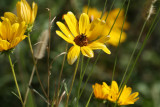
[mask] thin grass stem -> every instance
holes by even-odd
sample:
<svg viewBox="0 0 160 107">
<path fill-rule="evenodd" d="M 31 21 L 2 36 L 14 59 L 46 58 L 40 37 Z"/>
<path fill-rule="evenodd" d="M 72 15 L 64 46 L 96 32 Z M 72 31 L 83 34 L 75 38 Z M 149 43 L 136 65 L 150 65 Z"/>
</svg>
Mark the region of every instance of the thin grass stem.
<svg viewBox="0 0 160 107">
<path fill-rule="evenodd" d="M 87 14 L 88 14 L 90 6 L 90 0 L 88 0 L 88 5 Z"/>
<path fill-rule="evenodd" d="M 105 19 L 105 21 L 106 21 L 112 8 L 115 2 L 115 0 L 112 2 L 112 3 L 110 8 Z"/>
<path fill-rule="evenodd" d="M 19 98 L 23 107 L 24 107 L 24 104 L 22 99 L 20 90 L 18 84 L 16 76 L 13 65 L 10 55 L 8 55 L 8 57 L 12 71 L 12 72 L 14 79 L 16 87 L 18 92 Z"/>
<path fill-rule="evenodd" d="M 91 99 L 94 92 L 93 90 L 92 93 L 91 93 L 89 98 L 85 107 L 88 107 L 89 104 Z"/>
<path fill-rule="evenodd" d="M 68 107 L 68 103 L 69 99 L 72 89 L 76 75 L 78 68 L 80 58 L 80 54 L 79 57 L 78 57 L 75 69 L 72 81 L 69 92 L 67 96 L 66 104 L 65 107 Z"/>
<path fill-rule="evenodd" d="M 89 79 L 93 72 L 95 66 L 101 54 L 101 51 L 99 51 L 98 55 L 91 70 L 87 78 L 87 80 L 86 80 L 84 85 L 80 93 L 79 98 L 80 98 L 84 90 L 85 86 L 86 86 Z"/>
<path fill-rule="evenodd" d="M 58 106 L 57 103 L 58 103 L 59 93 L 60 84 L 62 75 L 65 62 L 66 56 L 68 54 L 64 54 L 63 60 L 60 73 L 59 77 L 58 82 L 57 94 L 57 98 L 56 107 Z M 66 45 L 65 52 L 67 52 L 68 48 L 68 42 Z"/>
<path fill-rule="evenodd" d="M 40 84 L 41 88 L 43 92 L 46 97 L 47 98 L 48 98 L 47 93 L 45 91 L 41 81 L 40 78 L 37 67 L 35 58 L 34 57 L 33 50 L 30 38 L 30 34 L 28 32 L 28 36 L 26 37 L 28 37 L 28 41 L 30 49 L 32 55 L 32 59 L 34 64 L 37 77 Z"/>
<path fill-rule="evenodd" d="M 107 2 L 107 0 L 106 0 L 104 6 L 100 19 L 102 19 L 105 9 Z"/>
<path fill-rule="evenodd" d="M 78 102 L 80 98 L 79 94 L 80 96 L 80 90 L 81 84 L 83 80 L 84 75 L 88 66 L 90 59 L 91 58 L 88 58 L 85 68 L 80 77 L 80 79 L 78 87 L 78 92 L 77 96 L 78 94 L 77 99 L 77 105 L 78 107 Z"/>
<path fill-rule="evenodd" d="M 112 81 L 113 81 L 116 67 L 118 56 L 118 54 L 120 46 L 120 42 L 123 31 L 124 24 L 126 19 L 127 14 L 130 3 L 130 0 L 128 2 L 127 8 L 125 14 L 125 16 L 123 22 L 121 31 L 119 40 L 116 52 L 116 56 L 114 64 L 113 72 L 112 77 Z"/>
</svg>

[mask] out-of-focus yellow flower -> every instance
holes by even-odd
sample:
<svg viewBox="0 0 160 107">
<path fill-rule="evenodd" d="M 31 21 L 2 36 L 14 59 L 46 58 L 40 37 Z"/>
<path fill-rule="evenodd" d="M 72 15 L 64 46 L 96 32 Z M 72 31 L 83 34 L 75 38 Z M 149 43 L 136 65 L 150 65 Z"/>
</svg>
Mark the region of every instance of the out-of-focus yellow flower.
<svg viewBox="0 0 160 107">
<path fill-rule="evenodd" d="M 94 84 L 96 85 L 92 85 L 93 90 L 95 98 L 100 99 L 107 99 L 109 92 L 109 86 L 107 90 L 107 86 L 103 91 L 102 89 L 102 85 L 97 83 Z"/>
<path fill-rule="evenodd" d="M 17 15 L 20 21 L 25 21 L 26 23 L 26 25 L 32 26 L 35 20 L 37 13 L 38 6 L 37 5 L 34 1 L 32 4 L 32 10 L 31 8 L 29 4 L 28 4 L 26 0 L 22 0 L 16 3 L 18 4 L 16 5 L 17 9 Z"/>
<path fill-rule="evenodd" d="M 119 42 L 120 35 L 122 26 L 123 25 L 124 15 L 124 10 L 121 10 L 121 11 L 112 30 L 110 34 L 110 40 L 106 42 L 109 44 L 114 45 L 112 46 L 117 46 Z M 109 33 L 110 30 L 115 20 L 117 15 L 118 15 L 119 9 L 118 7 L 117 9 L 115 9 L 111 11 L 110 12 L 106 21 L 106 24 L 105 29 L 103 33 Z M 92 21 L 97 18 L 100 18 L 102 13 L 103 12 L 99 11 L 95 8 L 89 8 L 89 10 L 88 14 L 90 18 L 91 22 Z M 121 41 L 121 43 L 125 41 L 126 37 L 126 33 L 124 32 L 123 31 L 121 38 L 120 43 Z M 126 30 L 129 28 L 129 23 L 127 22 L 125 22 L 123 29 Z M 105 20 L 106 16 L 107 16 L 108 12 L 105 12 L 102 18 L 102 20 Z M 86 13 L 88 8 L 86 5 L 83 9 L 83 13 L 84 12 Z"/>
<path fill-rule="evenodd" d="M 112 82 L 111 86 L 109 86 L 105 83 L 104 83 L 102 87 L 103 92 L 104 94 L 106 89 L 107 91 L 108 89 L 109 88 L 105 88 L 107 87 L 105 86 L 110 87 L 110 90 L 108 95 L 107 95 L 108 97 L 106 98 L 110 101 L 115 103 L 117 100 L 118 105 L 125 105 L 134 104 L 134 102 L 135 102 L 139 99 L 138 95 L 140 94 L 137 92 L 131 94 L 132 90 L 131 87 L 127 87 L 126 84 L 122 91 L 121 96 L 120 93 L 121 91 L 119 90 L 118 85 L 116 81 L 112 81 Z M 106 92 L 107 93 L 108 93 L 108 91 Z M 120 95 L 120 97 L 118 96 Z M 119 100 L 118 98 L 119 97 Z"/>
<path fill-rule="evenodd" d="M 61 31 L 56 30 L 57 35 L 58 35 L 62 38 L 69 43 L 73 44 L 75 46 L 72 46 L 69 50 L 67 55 L 67 59 L 69 64 L 73 64 L 79 56 L 80 52 L 81 51 L 83 55 L 90 58 L 94 56 L 93 50 L 102 49 L 105 53 L 109 54 L 111 53 L 109 49 L 108 49 L 104 43 L 106 43 L 109 39 L 109 37 L 105 35 L 106 36 L 102 36 L 101 34 L 105 25 L 105 23 L 99 19 L 96 19 L 90 23 L 88 15 L 86 13 L 82 13 L 79 19 L 79 23 L 76 18 L 72 12 L 68 12 L 68 13 L 64 15 L 64 19 L 68 27 L 66 27 L 63 23 L 59 22 L 57 22 L 57 24 L 61 30 Z"/>
<path fill-rule="evenodd" d="M 0 20 L 0 52 L 3 52 L 14 48 L 19 43 L 24 39 L 27 37 L 24 34 L 24 33 L 26 29 L 26 26 L 24 21 L 20 23 L 13 23 L 13 20 L 10 21 L 8 18 L 2 17 L 2 21 L 3 19 L 2 23 Z"/>
</svg>

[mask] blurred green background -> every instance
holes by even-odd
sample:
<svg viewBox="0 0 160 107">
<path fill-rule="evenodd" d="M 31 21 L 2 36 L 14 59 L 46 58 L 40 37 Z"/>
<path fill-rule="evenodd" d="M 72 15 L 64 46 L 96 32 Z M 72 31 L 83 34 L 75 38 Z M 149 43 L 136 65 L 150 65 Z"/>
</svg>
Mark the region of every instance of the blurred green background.
<svg viewBox="0 0 160 107">
<path fill-rule="evenodd" d="M 140 92 L 140 99 L 133 105 L 129 105 L 132 107 L 160 107 L 160 55 L 160 24 L 158 24 L 151 36 L 147 44 L 140 57 L 132 75 L 127 85 L 133 88 L 133 92 L 137 91 Z M 54 23 L 57 21 L 62 21 L 62 15 L 69 11 L 71 11 L 77 15 L 82 12 L 83 6 L 87 5 L 87 0 L 35 0 L 38 5 L 38 12 L 34 27 L 31 36 L 32 44 L 35 44 L 42 31 L 48 29 L 48 24 L 49 14 L 46 8 L 48 8 L 51 10 L 52 18 L 56 15 L 56 19 L 52 26 L 51 41 L 51 51 L 50 58 L 52 59 L 60 53 L 65 51 L 66 42 L 59 37 L 55 34 L 55 30 L 58 29 L 57 25 Z M 127 16 L 127 20 L 130 24 L 130 29 L 126 31 L 127 35 L 127 38 L 125 42 L 121 44 L 120 50 L 118 54 L 118 60 L 116 68 L 115 80 L 120 83 L 127 64 L 128 62 L 143 24 L 146 18 L 146 16 L 152 0 L 131 0 L 131 2 Z M 98 62 L 90 79 L 80 100 L 79 106 L 84 107 L 87 101 L 92 90 L 92 85 L 96 83 L 100 83 L 100 84 L 104 81 L 110 85 L 116 52 L 116 47 L 108 46 L 112 53 L 113 54 L 109 55 L 102 53 Z M 33 67 L 32 59 L 27 39 L 18 45 L 11 56 L 13 61 L 16 73 L 22 94 L 23 98 L 26 90 L 28 81 Z M 8 57 L 4 55 L 0 55 L 0 101 L 1 107 L 19 107 L 21 106 L 20 102 L 12 92 L 17 92 L 16 89 L 8 59 Z M 54 63 L 51 72 L 51 79 L 50 96 L 52 97 L 55 89 L 55 85 L 57 85 L 59 75 L 63 58 L 61 55 Z M 47 74 L 48 76 L 47 67 L 47 53 L 44 58 L 38 61 L 38 69 L 43 85 L 47 88 Z M 3 16 L 4 12 L 10 11 L 16 13 L 16 2 L 19 0 L 0 0 L 0 16 Z M 47 104 L 36 94 L 33 92 L 29 94 L 29 99 L 27 105 L 29 107 L 43 107 Z M 73 74 L 75 64 L 71 66 L 65 61 L 64 69 L 62 77 L 62 81 L 68 84 L 71 82 L 71 78 Z M 78 69 L 77 77 L 75 81 L 74 87 L 72 91 L 71 100 L 72 104 L 71 107 L 74 107 L 75 99 L 78 85 L 79 77 L 79 71 Z M 90 6 L 102 10 L 104 5 L 105 0 L 91 0 Z M 142 42 L 147 33 L 155 15 L 154 14 L 148 22 L 141 39 L 138 48 L 140 48 Z M 40 93 L 42 93 L 41 89 L 36 76 L 35 75 L 31 86 Z M 92 66 L 98 53 L 99 52 L 95 51 L 95 57 L 91 59 L 87 72 L 84 78 L 85 81 Z M 94 107 L 97 103 L 96 99 L 92 97 L 89 107 Z M 122 5 L 122 0 L 117 0 L 113 8 L 118 8 Z M 108 0 L 107 7 L 108 11 L 113 0 Z M 155 14 L 160 2 L 159 0 L 155 5 Z M 106 104 L 101 104 L 100 107 L 106 107 Z M 59 107 L 63 107 L 64 99 Z M 31 4 L 33 0 L 26 0 Z M 126 9 L 127 2 L 124 7 Z M 85 57 L 85 64 L 87 60 Z M 62 92 L 64 89 L 62 87 Z"/>
</svg>

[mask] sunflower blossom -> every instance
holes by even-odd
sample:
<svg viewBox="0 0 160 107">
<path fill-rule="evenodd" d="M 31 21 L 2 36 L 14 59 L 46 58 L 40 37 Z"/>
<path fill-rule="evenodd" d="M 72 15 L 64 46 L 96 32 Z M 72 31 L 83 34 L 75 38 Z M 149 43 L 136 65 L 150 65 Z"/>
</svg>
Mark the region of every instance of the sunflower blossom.
<svg viewBox="0 0 160 107">
<path fill-rule="evenodd" d="M 17 10 L 17 15 L 20 21 L 24 21 L 27 23 L 25 24 L 29 26 L 27 27 L 31 27 L 33 24 L 35 20 L 37 13 L 38 7 L 36 3 L 34 1 L 32 4 L 32 9 L 26 0 L 22 0 L 16 3 L 18 4 L 16 4 Z"/>
<path fill-rule="evenodd" d="M 139 98 L 140 97 L 136 97 L 140 94 L 137 92 L 135 92 L 131 94 L 132 90 L 132 88 L 130 87 L 128 87 L 125 85 L 122 91 L 122 94 L 118 87 L 118 85 L 116 81 L 112 81 L 112 82 L 111 86 L 108 86 L 104 81 L 103 84 L 102 88 L 104 94 L 106 90 L 106 93 L 108 93 L 108 87 L 110 87 L 110 89 L 107 99 L 108 100 L 115 103 L 117 100 L 117 104 L 120 105 L 125 105 L 134 104 L 134 102 L 136 102 Z M 120 95 L 120 97 L 118 96 Z M 118 98 L 119 97 L 119 100 Z"/>
<path fill-rule="evenodd" d="M 86 13 L 82 13 L 79 19 L 79 23 L 76 18 L 72 12 L 68 12 L 68 13 L 64 15 L 64 19 L 67 25 L 66 27 L 63 23 L 59 22 L 57 22 L 58 27 L 62 30 L 60 31 L 56 30 L 57 35 L 58 35 L 62 38 L 69 43 L 73 44 L 73 45 L 69 50 L 67 55 L 67 59 L 69 64 L 73 64 L 76 60 L 80 54 L 81 51 L 83 55 L 90 58 L 94 57 L 94 53 L 93 50 L 102 49 L 105 53 L 110 54 L 111 54 L 110 50 L 108 49 L 104 43 L 105 43 L 109 40 L 109 36 L 106 35 L 102 36 L 101 34 L 104 28 L 105 24 L 104 22 L 99 19 L 96 19 L 90 23 L 89 17 Z"/>
<path fill-rule="evenodd" d="M 0 20 L 0 52 L 3 52 L 14 48 L 19 43 L 24 39 L 27 37 L 24 34 L 24 33 L 26 29 L 26 27 L 25 22 L 18 23 L 14 23 L 7 18 L 3 17 L 2 18 L 3 21 L 1 22 Z"/>
<path fill-rule="evenodd" d="M 120 35 L 123 23 L 124 17 L 124 10 L 121 10 L 121 11 L 118 17 L 110 34 L 110 38 L 107 42 L 107 44 L 114 45 L 112 46 L 117 46 L 119 42 Z M 105 31 L 101 33 L 103 33 L 106 34 L 107 32 L 108 34 L 118 14 L 119 10 L 119 8 L 117 8 L 111 11 L 110 12 L 107 18 L 106 22 Z M 102 12 L 97 10 L 96 8 L 90 8 L 88 14 L 91 21 L 95 20 L 96 19 L 101 17 Z M 126 37 L 126 33 L 124 32 L 123 31 L 121 38 L 120 43 L 121 41 L 121 43 L 125 41 Z M 130 23 L 126 22 L 125 21 L 123 29 L 125 30 L 129 29 L 129 24 Z M 107 16 L 108 12 L 105 12 L 102 18 L 102 20 L 105 20 L 106 16 Z M 86 13 L 88 8 L 86 5 L 83 9 L 83 13 L 84 12 Z"/>
</svg>

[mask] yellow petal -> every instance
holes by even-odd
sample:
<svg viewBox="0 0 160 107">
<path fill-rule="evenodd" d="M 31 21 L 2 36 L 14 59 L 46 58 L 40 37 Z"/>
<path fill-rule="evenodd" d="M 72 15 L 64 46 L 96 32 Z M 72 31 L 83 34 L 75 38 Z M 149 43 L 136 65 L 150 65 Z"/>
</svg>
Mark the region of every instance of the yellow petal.
<svg viewBox="0 0 160 107">
<path fill-rule="evenodd" d="M 29 25 L 31 18 L 31 8 L 27 2 L 26 0 L 24 0 L 17 2 L 17 6 L 16 4 L 17 10 L 17 15 L 20 19 L 21 21 L 25 21 L 27 25 L 28 23 Z"/>
<path fill-rule="evenodd" d="M 112 81 L 111 88 L 111 90 L 115 92 L 116 93 L 118 93 L 119 90 L 118 85 L 116 81 Z"/>
<path fill-rule="evenodd" d="M 79 29 L 80 35 L 83 34 L 85 34 L 86 31 L 90 22 L 89 23 L 89 18 L 87 14 L 86 13 L 82 13 L 79 20 Z"/>
<path fill-rule="evenodd" d="M 57 36 L 58 35 L 67 42 L 73 44 L 74 44 L 74 41 L 65 36 L 63 33 L 57 30 L 56 31 Z"/>
<path fill-rule="evenodd" d="M 24 36 L 14 38 L 12 42 L 10 44 L 9 48 L 13 48 L 18 45 L 21 41 L 25 39 L 27 36 L 23 35 Z"/>
<path fill-rule="evenodd" d="M 74 17 L 74 15 L 72 15 L 73 13 L 70 12 L 70 13 L 67 13 L 67 15 L 64 15 L 64 18 L 71 32 L 72 32 L 72 34 L 76 37 L 77 36 L 79 35 L 79 32 L 77 31 L 77 28 L 78 26 L 75 25 L 75 21 L 73 20 L 74 18 L 73 17 Z M 70 14 L 69 16 L 68 14 Z"/>
<path fill-rule="evenodd" d="M 67 27 L 62 23 L 60 22 L 58 22 L 56 23 L 61 30 L 69 39 L 74 40 L 74 38 Z"/>
<path fill-rule="evenodd" d="M 114 46 L 117 46 L 119 42 L 121 31 L 118 29 L 113 29 L 110 34 L 110 39 L 105 43 L 110 44 Z M 120 43 L 124 42 L 126 38 L 126 33 L 124 32 L 122 32 Z"/>
<path fill-rule="evenodd" d="M 110 39 L 110 35 L 106 35 L 101 37 L 97 40 L 96 41 L 96 42 L 105 43 L 109 41 Z"/>
<path fill-rule="evenodd" d="M 4 15 L 4 17 L 9 19 L 11 23 L 12 24 L 18 22 L 18 17 L 14 14 L 10 12 L 5 12 Z"/>
<path fill-rule="evenodd" d="M 93 53 L 92 49 L 86 46 L 82 46 L 84 47 L 81 47 L 81 51 L 83 55 L 90 58 L 94 57 L 94 53 Z"/>
<path fill-rule="evenodd" d="M 97 42 L 93 42 L 89 44 L 88 43 L 88 47 L 94 50 L 101 49 L 106 53 L 109 54 L 111 54 L 110 50 L 106 47 L 107 46 L 102 43 Z"/>
<path fill-rule="evenodd" d="M 67 14 L 67 15 L 70 19 L 74 25 L 77 29 L 76 28 L 77 32 L 79 32 L 78 27 L 78 23 L 76 18 L 72 12 L 70 10 Z"/>
<path fill-rule="evenodd" d="M 0 40 L 0 51 L 5 51 L 9 49 L 9 47 L 10 43 L 8 41 L 4 40 Z"/>
<path fill-rule="evenodd" d="M 103 93 L 108 96 L 108 95 L 110 91 L 110 87 L 104 82 L 103 81 L 102 89 Z"/>
<path fill-rule="evenodd" d="M 34 1 L 32 4 L 32 10 L 31 19 L 31 23 L 34 23 L 35 18 L 36 18 L 38 7 L 36 3 Z"/>
<path fill-rule="evenodd" d="M 25 22 L 24 21 L 19 24 L 19 28 L 18 29 L 16 33 L 15 31 L 15 36 L 19 37 L 17 36 L 23 36 L 25 32 L 26 28 Z"/>
<path fill-rule="evenodd" d="M 14 23 L 12 26 L 12 35 L 11 33 L 12 36 L 10 38 L 12 41 L 17 35 L 18 37 L 17 32 L 19 28 L 19 23 Z"/>
<path fill-rule="evenodd" d="M 12 35 L 11 34 L 11 24 L 8 18 L 5 18 L 2 23 L 1 26 L 1 30 L 0 28 L 1 34 L 1 38 L 4 40 L 12 40 L 10 39 Z"/>
<path fill-rule="evenodd" d="M 105 22 L 100 20 L 101 19 L 96 19 L 92 22 L 91 23 L 90 28 L 89 26 L 86 32 L 87 38 L 88 36 L 89 41 L 92 41 L 98 39 L 100 37 L 103 30 L 105 26 Z"/>
<path fill-rule="evenodd" d="M 71 65 L 76 61 L 79 56 L 80 52 L 80 47 L 76 45 L 74 46 L 72 46 L 69 50 L 67 56 L 67 60 L 70 65 Z"/>
</svg>

